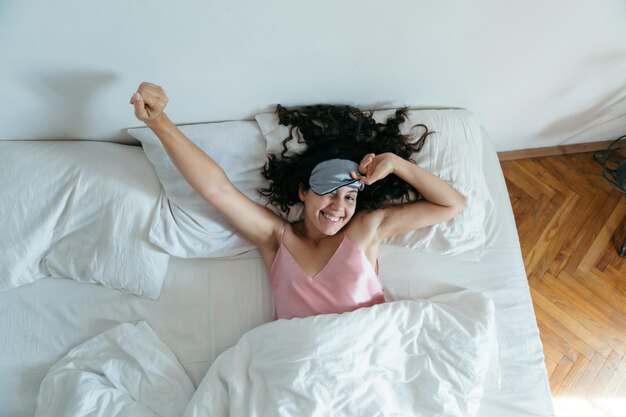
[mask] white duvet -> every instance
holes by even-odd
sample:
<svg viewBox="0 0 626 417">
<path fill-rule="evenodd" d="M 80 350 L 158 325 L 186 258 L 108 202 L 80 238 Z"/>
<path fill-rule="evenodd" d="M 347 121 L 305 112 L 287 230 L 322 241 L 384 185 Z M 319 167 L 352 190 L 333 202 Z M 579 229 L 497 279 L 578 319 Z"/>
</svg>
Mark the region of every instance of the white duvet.
<svg viewBox="0 0 626 417">
<path fill-rule="evenodd" d="M 35 417 L 72 417 L 76 416 L 129 417 L 179 417 L 194 391 L 193 385 L 175 356 L 166 345 L 159 340 L 147 323 L 141 322 L 137 325 L 121 324 L 73 349 L 69 354 L 54 365 L 41 383 Z"/>
<path fill-rule="evenodd" d="M 135 326 L 125 324 L 111 330 L 104 335 L 125 326 L 126 334 L 135 328 L 136 337 L 114 337 L 97 341 L 102 335 L 77 348 L 51 369 L 41 386 L 36 415 L 73 417 L 105 415 L 172 416 L 181 414 L 185 417 L 217 416 L 472 416 L 476 414 L 483 391 L 482 386 L 488 371 L 495 347 L 495 324 L 493 303 L 480 294 L 465 291 L 424 301 L 396 301 L 340 315 L 332 314 L 300 319 L 280 320 L 260 326 L 243 335 L 237 344 L 219 356 L 191 398 L 190 382 L 165 345 L 155 342 L 151 331 L 145 323 Z M 145 357 L 141 353 L 143 343 L 147 343 Z M 104 360 L 110 353 L 116 360 Z"/>
</svg>

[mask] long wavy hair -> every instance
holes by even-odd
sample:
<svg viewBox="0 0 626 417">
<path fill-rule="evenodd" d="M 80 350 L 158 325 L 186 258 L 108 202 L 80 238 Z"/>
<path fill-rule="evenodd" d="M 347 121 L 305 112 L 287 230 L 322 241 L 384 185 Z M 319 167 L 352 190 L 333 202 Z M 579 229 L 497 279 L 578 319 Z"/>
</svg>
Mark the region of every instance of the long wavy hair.
<svg viewBox="0 0 626 417">
<path fill-rule="evenodd" d="M 320 162 L 335 158 L 349 159 L 357 163 L 368 153 L 378 154 L 392 152 L 405 159 L 414 162 L 411 158 L 412 154 L 420 151 L 426 139 L 432 133 L 425 124 L 414 125 L 411 130 L 419 127 L 423 131 L 417 139 L 417 134 L 402 135 L 399 126 L 407 120 L 408 107 L 399 109 L 383 123 L 377 123 L 372 116 L 374 111 L 364 112 L 348 105 L 319 105 L 288 109 L 278 104 L 276 111 L 281 125 L 290 126 L 289 136 L 282 141 L 283 151 L 279 154 L 270 154 L 263 170 L 264 177 L 269 180 L 269 186 L 258 190 L 260 194 L 268 197 L 269 203 L 287 214 L 294 204 L 301 203 L 298 192 L 301 183 L 305 190 L 309 190 L 309 177 L 314 167 Z M 382 180 L 367 186 L 357 196 L 356 211 L 369 210 L 387 206 L 398 201 L 407 201 L 412 194 L 420 196 L 414 188 L 392 173 Z M 292 139 L 305 144 L 305 150 L 298 154 L 288 153 L 288 144 Z M 298 139 L 293 135 L 297 129 Z"/>
</svg>

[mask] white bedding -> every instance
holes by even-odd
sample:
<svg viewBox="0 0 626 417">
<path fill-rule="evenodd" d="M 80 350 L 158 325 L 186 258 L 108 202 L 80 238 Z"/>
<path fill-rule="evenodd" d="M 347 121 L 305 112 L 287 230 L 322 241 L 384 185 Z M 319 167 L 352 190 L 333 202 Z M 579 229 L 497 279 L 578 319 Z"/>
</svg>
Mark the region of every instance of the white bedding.
<svg viewBox="0 0 626 417">
<path fill-rule="evenodd" d="M 494 310 L 492 302 L 477 292 L 462 291 L 421 301 L 402 301 L 387 303 L 344 314 L 330 314 L 300 319 L 274 321 L 250 330 L 231 348 L 221 354 L 213 364 L 192 398 L 193 385 L 174 355 L 156 336 L 145 322 L 134 325 L 122 324 L 78 346 L 51 368 L 41 385 L 35 417 L 140 416 L 179 417 L 187 406 L 183 417 L 328 416 L 388 416 L 392 415 L 470 417 L 476 415 L 483 392 L 483 384 L 496 348 Z"/>
<path fill-rule="evenodd" d="M 339 315 L 330 314 L 302 319 L 280 320 L 256 328 L 243 335 L 236 345 L 219 356 L 198 388 L 187 408 L 184 417 L 329 416 L 442 416 L 470 417 L 476 414 L 483 392 L 483 382 L 488 370 L 495 342 L 494 308 L 490 301 L 478 293 L 461 292 L 424 301 L 398 301 Z"/>
<path fill-rule="evenodd" d="M 136 326 L 131 324 L 121 324 L 76 347 L 67 355 L 53 366 L 42 382 L 37 401 L 36 417 L 76 417 L 80 416 L 135 417 L 180 417 L 194 391 L 194 386 L 175 356 L 144 321 Z"/>
<path fill-rule="evenodd" d="M 273 300 L 262 260 L 258 256 L 245 259 L 197 260 L 171 258 L 159 300 L 150 300 L 106 288 L 65 279 L 48 279 L 0 293 L 0 409 L 0 416 L 20 417 L 33 415 L 39 386 L 50 367 L 77 345 L 121 323 L 145 320 L 176 356 L 194 384 L 198 384 L 218 354 L 235 344 L 244 332 L 273 319 Z M 495 151 L 486 140 L 484 167 L 487 182 L 495 202 L 495 210 L 487 229 L 487 241 L 482 259 L 479 263 L 431 254 L 421 254 L 397 247 L 384 247 L 380 254 L 381 279 L 392 298 L 425 298 L 463 288 L 481 292 L 494 302 L 499 349 L 501 382 L 499 387 L 492 381 L 485 381 L 485 391 L 477 416 L 483 417 L 553 416 L 542 351 L 509 200 Z"/>
<path fill-rule="evenodd" d="M 0 141 L 0 292 L 47 277 L 67 277 L 79 281 L 99 284 L 149 298 L 158 298 L 167 270 L 170 255 L 147 241 L 150 221 L 155 212 L 161 187 L 140 148 L 108 143 L 81 141 Z"/>
</svg>

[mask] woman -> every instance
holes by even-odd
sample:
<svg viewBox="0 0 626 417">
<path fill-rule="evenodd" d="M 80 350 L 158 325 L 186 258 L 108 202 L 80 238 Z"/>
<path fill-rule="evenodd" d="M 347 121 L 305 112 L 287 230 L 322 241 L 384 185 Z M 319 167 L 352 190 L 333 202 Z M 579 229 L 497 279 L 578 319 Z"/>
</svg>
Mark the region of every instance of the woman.
<svg viewBox="0 0 626 417">
<path fill-rule="evenodd" d="M 387 125 L 378 124 L 358 111 L 334 111 L 332 106 L 315 107 L 309 112 L 289 111 L 279 106 L 280 121 L 297 125 L 307 142 L 308 150 L 300 155 L 287 155 L 285 147 L 281 160 L 271 154 L 264 173 L 271 182 L 269 188 L 261 191 L 270 198 L 271 203 L 285 209 L 297 202 L 303 202 L 304 212 L 303 219 L 289 224 L 269 209 L 254 202 L 233 186 L 220 166 L 184 136 L 163 111 L 168 101 L 162 87 L 143 82 L 131 99 L 137 118 L 145 123 L 159 138 L 176 167 L 198 194 L 219 210 L 239 232 L 257 246 L 268 269 L 275 301 L 277 318 L 303 317 L 326 313 L 341 313 L 384 302 L 383 289 L 378 278 L 377 254 L 380 242 L 389 236 L 428 226 L 450 219 L 462 210 L 466 203 L 465 197 L 441 180 L 416 165 L 393 152 L 375 153 L 363 151 L 358 143 L 382 143 L 376 138 L 391 131 L 404 146 L 397 149 L 415 149 L 399 133 L 398 125 L 404 120 L 401 112 L 388 120 Z M 423 198 L 418 201 L 392 205 L 387 204 L 392 197 L 405 196 L 409 188 L 417 189 Z M 351 137 L 341 130 L 342 125 L 355 123 L 360 128 L 369 123 L 373 128 L 365 135 L 358 133 Z M 323 122 L 323 113 L 332 122 Z M 387 184 L 386 191 L 381 191 L 381 184 Z M 310 117 L 317 112 L 320 118 Z"/>
</svg>

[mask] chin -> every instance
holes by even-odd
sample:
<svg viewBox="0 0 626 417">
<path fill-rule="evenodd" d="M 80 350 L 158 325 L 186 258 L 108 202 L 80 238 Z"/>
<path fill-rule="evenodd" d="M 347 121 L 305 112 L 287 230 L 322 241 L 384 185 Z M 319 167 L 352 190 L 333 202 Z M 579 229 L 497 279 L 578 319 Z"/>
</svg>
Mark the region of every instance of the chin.
<svg viewBox="0 0 626 417">
<path fill-rule="evenodd" d="M 323 233 L 328 236 L 333 236 L 340 232 L 342 230 L 343 226 L 342 227 L 331 229 L 322 230 L 322 234 Z"/>
<path fill-rule="evenodd" d="M 340 232 L 347 223 L 348 222 L 343 219 L 335 223 L 331 223 L 323 218 L 321 218 L 318 223 L 319 230 L 326 235 L 331 236 L 335 235 Z"/>
</svg>

